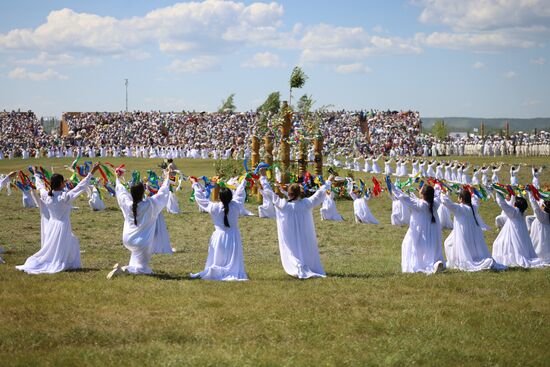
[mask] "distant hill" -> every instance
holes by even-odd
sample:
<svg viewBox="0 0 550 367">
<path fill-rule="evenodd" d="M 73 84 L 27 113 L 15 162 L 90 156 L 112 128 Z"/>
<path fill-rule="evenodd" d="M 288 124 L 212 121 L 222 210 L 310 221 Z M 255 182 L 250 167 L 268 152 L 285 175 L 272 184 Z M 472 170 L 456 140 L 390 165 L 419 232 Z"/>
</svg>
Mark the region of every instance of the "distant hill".
<svg viewBox="0 0 550 367">
<path fill-rule="evenodd" d="M 438 120 L 444 120 L 445 124 L 449 126 L 449 131 L 463 132 L 472 130 L 480 127 L 480 123 L 483 122 L 487 131 L 494 130 L 504 129 L 506 121 L 509 121 L 511 131 L 533 131 L 534 129 L 541 130 L 550 131 L 550 118 L 512 119 L 514 118 L 484 118 L 462 117 L 422 117 L 423 129 L 430 130 L 435 122 Z"/>
</svg>

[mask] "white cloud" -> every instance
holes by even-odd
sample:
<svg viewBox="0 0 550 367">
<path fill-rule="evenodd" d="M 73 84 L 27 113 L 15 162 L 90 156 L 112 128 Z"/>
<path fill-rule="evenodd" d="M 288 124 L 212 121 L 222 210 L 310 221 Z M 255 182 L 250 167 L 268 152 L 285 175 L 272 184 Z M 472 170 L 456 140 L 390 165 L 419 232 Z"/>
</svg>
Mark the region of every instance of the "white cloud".
<svg viewBox="0 0 550 367">
<path fill-rule="evenodd" d="M 201 56 L 184 61 L 177 59 L 173 60 L 171 64 L 165 68 L 168 71 L 178 73 L 194 73 L 218 70 L 219 66 L 218 60 L 214 57 L 210 56 Z"/>
<path fill-rule="evenodd" d="M 534 47 L 538 44 L 534 41 L 521 39 L 502 32 L 476 33 L 460 33 L 438 32 L 434 32 L 427 35 L 423 33 L 416 33 L 415 40 L 421 45 L 437 48 L 460 49 L 470 49 L 480 51 L 493 51 L 505 48 L 529 48 Z"/>
<path fill-rule="evenodd" d="M 532 99 L 531 100 L 527 100 L 522 103 L 523 106 L 525 106 L 529 107 L 539 105 L 542 103 L 540 100 Z"/>
<path fill-rule="evenodd" d="M 336 72 L 344 74 L 359 73 L 368 73 L 372 71 L 369 67 L 361 63 L 353 63 L 351 64 L 346 64 L 338 65 L 335 69 Z"/>
<path fill-rule="evenodd" d="M 514 27 L 530 26 L 538 24 L 548 24 L 548 19 L 550 19 L 550 2 L 546 0 L 462 0 L 458 1 L 454 0 L 426 0 L 420 2 L 424 7 L 419 18 L 420 22 L 443 24 L 451 27 L 452 29 L 461 31 L 486 30 Z"/>
<path fill-rule="evenodd" d="M 544 65 L 546 62 L 545 58 L 541 57 L 535 59 L 531 59 L 530 62 L 533 64 L 540 65 Z"/>
<path fill-rule="evenodd" d="M 389 32 L 380 25 L 376 25 L 373 29 L 372 28 L 373 32 L 378 33 L 387 33 Z"/>
<path fill-rule="evenodd" d="M 434 24 L 440 24 L 450 27 L 451 32 L 435 32 L 428 35 L 418 34 L 416 38 L 423 44 L 430 47 L 457 49 L 471 49 L 477 51 L 491 51 L 509 48 L 531 48 L 544 45 L 550 36 L 550 2 L 546 0 L 447 0 L 421 0 L 415 2 L 424 7 L 418 19 L 423 23 Z"/>
<path fill-rule="evenodd" d="M 266 51 L 266 52 L 257 53 L 250 59 L 245 61 L 241 66 L 248 68 L 270 68 L 283 67 L 286 65 L 280 59 L 278 55 Z"/>
<path fill-rule="evenodd" d="M 8 72 L 8 77 L 12 79 L 19 79 L 37 81 L 43 81 L 56 79 L 63 80 L 68 79 L 67 76 L 61 74 L 49 68 L 45 71 L 40 73 L 38 72 L 32 72 L 22 67 L 18 67 Z"/>
<path fill-rule="evenodd" d="M 398 54 L 405 53 L 418 53 L 422 51 L 420 47 L 416 46 L 413 41 L 396 37 L 383 37 L 378 35 L 372 36 L 368 34 L 362 27 L 342 27 L 325 24 L 320 24 L 306 29 L 301 41 L 301 49 L 302 47 L 301 60 L 302 63 L 332 63 L 341 64 L 359 62 L 371 56 L 378 55 Z"/>
<path fill-rule="evenodd" d="M 485 67 L 485 64 L 481 62 L 478 61 L 473 64 L 472 63 L 472 68 L 477 69 L 481 69 Z"/>
<path fill-rule="evenodd" d="M 200 2 L 185 2 L 154 10 L 142 16 L 119 19 L 115 17 L 84 13 L 79 13 L 67 8 L 50 12 L 45 22 L 34 29 L 28 28 L 14 29 L 0 35 L 0 50 L 32 50 L 47 51 L 51 53 L 62 53 L 76 51 L 100 54 L 125 54 L 131 51 L 140 50 L 148 43 L 157 44 L 161 52 L 177 52 L 222 50 L 240 42 L 259 44 L 263 42 L 276 42 L 279 37 L 277 30 L 281 25 L 281 18 L 283 14 L 283 6 L 276 3 L 253 3 L 249 5 L 232 1 L 207 0 Z"/>
<path fill-rule="evenodd" d="M 502 75 L 507 79 L 512 79 L 516 77 L 517 77 L 517 73 L 514 71 L 510 70 L 506 72 Z"/>
<path fill-rule="evenodd" d="M 95 57 L 83 57 L 79 58 L 69 54 L 64 53 L 62 54 L 53 55 L 46 52 L 40 52 L 35 58 L 17 60 L 13 63 L 18 64 L 28 65 L 51 66 L 60 65 L 83 66 L 88 66 L 100 64 L 103 61 L 99 58 Z"/>
</svg>

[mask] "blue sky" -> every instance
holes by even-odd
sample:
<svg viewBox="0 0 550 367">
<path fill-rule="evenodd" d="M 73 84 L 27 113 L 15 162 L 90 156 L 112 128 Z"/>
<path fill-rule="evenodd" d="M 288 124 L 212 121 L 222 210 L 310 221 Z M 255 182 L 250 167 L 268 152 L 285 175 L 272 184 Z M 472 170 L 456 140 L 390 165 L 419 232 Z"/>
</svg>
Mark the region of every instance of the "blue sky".
<svg viewBox="0 0 550 367">
<path fill-rule="evenodd" d="M 129 109 L 174 111 L 187 110 L 215 110 L 230 93 L 234 93 L 237 110 L 255 109 L 273 91 L 280 91 L 284 99 L 288 99 L 288 79 L 293 66 L 300 65 L 309 77 L 304 89 L 294 92 L 297 97 L 305 93 L 313 96 L 317 106 L 331 105 L 336 109 L 415 109 L 423 116 L 550 117 L 550 0 L 483 0 L 327 1 L 301 0 L 272 2 L 211 0 L 200 2 L 150 1 L 18 1 L 1 3 L 0 20 L 0 109 L 31 109 L 41 116 L 60 116 L 63 111 L 119 111 L 125 109 L 124 78 L 129 78 Z"/>
</svg>

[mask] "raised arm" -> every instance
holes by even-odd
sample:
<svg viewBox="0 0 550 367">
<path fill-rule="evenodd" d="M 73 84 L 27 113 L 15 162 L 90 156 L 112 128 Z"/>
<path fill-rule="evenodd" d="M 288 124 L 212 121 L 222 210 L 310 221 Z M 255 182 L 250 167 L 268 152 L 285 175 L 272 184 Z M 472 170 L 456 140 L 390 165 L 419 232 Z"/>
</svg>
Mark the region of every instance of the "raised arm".
<svg viewBox="0 0 550 367">
<path fill-rule="evenodd" d="M 34 177 L 35 177 L 35 181 L 36 189 L 38 192 L 40 196 L 44 196 L 48 194 L 48 192 L 46 189 L 46 187 L 42 178 L 41 175 L 35 174 Z"/>
<path fill-rule="evenodd" d="M 243 205 L 246 198 L 246 186 L 247 182 L 244 178 L 236 189 L 234 194 L 233 197 L 233 201 L 235 201 L 240 204 Z"/>
<path fill-rule="evenodd" d="M 455 203 L 450 199 L 448 195 L 442 193 L 439 195 L 440 201 L 441 203 L 449 209 L 452 213 L 456 215 L 462 208 L 459 204 Z"/>
<path fill-rule="evenodd" d="M 359 198 L 355 193 L 353 190 L 353 185 L 351 179 L 349 182 L 348 180 L 347 186 L 348 194 L 352 200 L 355 200 Z"/>
<path fill-rule="evenodd" d="M 541 209 L 539 204 L 535 199 L 531 192 L 529 190 L 528 194 L 530 203 L 534 213 L 537 219 L 543 224 L 546 217 L 547 219 L 548 215 L 547 213 L 546 213 Z"/>
<path fill-rule="evenodd" d="M 195 201 L 198 205 L 203 211 L 210 212 L 210 211 L 212 204 L 210 200 L 206 197 L 205 192 L 202 186 L 197 181 L 193 181 L 193 185 L 192 187 L 194 191 Z"/>
<path fill-rule="evenodd" d="M 168 172 L 166 172 L 165 177 L 163 183 L 157 193 L 153 195 L 150 199 L 154 208 L 156 214 L 160 213 L 166 206 L 168 202 L 170 190 L 170 181 Z"/>
<path fill-rule="evenodd" d="M 99 163 L 95 163 L 90 173 L 81 181 L 75 187 L 65 194 L 65 198 L 68 202 L 72 202 L 73 201 L 85 191 L 90 184 L 91 178 L 92 178 L 94 173 L 99 169 Z"/>
<path fill-rule="evenodd" d="M 329 180 L 326 180 L 324 184 L 310 197 L 309 198 L 305 198 L 304 201 L 305 202 L 307 207 L 312 208 L 314 207 L 322 204 L 325 198 L 327 189 L 328 190 L 330 190 L 331 186 L 331 182 L 329 177 Z"/>
<path fill-rule="evenodd" d="M 516 208 L 514 206 L 516 197 L 514 196 L 513 195 L 508 203 L 501 194 L 497 193 L 496 196 L 496 202 L 508 217 L 512 217 L 516 212 Z"/>
<path fill-rule="evenodd" d="M 118 177 L 117 176 L 116 183 L 115 191 L 116 193 L 116 198 L 118 203 L 121 208 L 125 208 L 130 206 L 133 202 L 133 200 L 130 194 L 123 185 Z"/>
<path fill-rule="evenodd" d="M 400 189 L 396 187 L 392 184 L 392 190 L 397 198 L 399 200 L 406 206 L 410 209 L 413 210 L 417 210 L 421 207 L 419 199 L 414 199 L 407 195 L 403 193 Z"/>
</svg>

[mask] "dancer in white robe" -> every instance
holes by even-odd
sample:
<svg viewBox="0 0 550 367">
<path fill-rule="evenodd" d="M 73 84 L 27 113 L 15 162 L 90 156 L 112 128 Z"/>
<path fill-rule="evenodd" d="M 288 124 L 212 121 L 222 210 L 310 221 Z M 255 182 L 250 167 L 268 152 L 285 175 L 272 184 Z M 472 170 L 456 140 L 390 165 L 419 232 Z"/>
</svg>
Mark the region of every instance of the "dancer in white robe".
<svg viewBox="0 0 550 367">
<path fill-rule="evenodd" d="M 174 250 L 171 246 L 170 237 L 162 210 L 157 217 L 156 225 L 153 242 L 153 247 L 152 254 L 173 254 Z"/>
<path fill-rule="evenodd" d="M 350 179 L 348 182 L 348 193 L 353 201 L 355 223 L 372 224 L 379 224 L 379 221 L 375 218 L 370 209 L 367 203 L 370 199 L 370 195 L 366 192 L 361 196 L 357 195 L 353 190 L 353 185 Z"/>
<path fill-rule="evenodd" d="M 371 172 L 375 174 L 379 174 L 382 172 L 378 164 L 379 159 L 383 156 L 381 155 L 380 155 L 377 157 L 372 159 L 372 170 Z"/>
<path fill-rule="evenodd" d="M 497 194 L 496 200 L 498 205 L 500 206 L 508 218 L 493 244 L 493 257 L 498 263 L 512 267 L 522 267 L 526 268 L 537 267 L 543 267 L 545 263 L 542 259 L 538 258 L 528 231 L 524 213 L 527 208 L 527 202 L 524 198 L 512 196 L 510 205 L 505 201 L 501 194 Z"/>
<path fill-rule="evenodd" d="M 334 199 L 334 195 L 332 191 L 326 191 L 325 198 L 321 207 L 320 210 L 321 219 L 331 221 L 344 221 L 343 217 L 339 214 Z"/>
<path fill-rule="evenodd" d="M 102 199 L 98 190 L 99 189 L 92 185 L 88 188 L 89 201 L 88 202 L 93 211 L 101 211 L 105 210 L 106 207 L 104 202 Z"/>
<path fill-rule="evenodd" d="M 540 189 L 540 185 L 539 178 L 540 174 L 542 171 L 543 167 L 538 168 L 532 167 L 532 183 L 535 188 Z"/>
<path fill-rule="evenodd" d="M 492 183 L 499 183 L 499 181 L 498 172 L 501 170 L 502 166 L 501 164 L 499 167 L 493 166 L 492 169 L 492 175 L 491 179 Z"/>
<path fill-rule="evenodd" d="M 463 189 L 459 194 L 459 203 L 453 203 L 447 195 L 440 195 L 442 204 L 446 206 L 454 215 L 454 222 L 453 229 L 445 241 L 444 244 L 447 261 L 446 266 L 448 268 L 471 272 L 491 269 L 495 266 L 495 262 L 492 258 L 484 238 L 480 224 L 471 201 L 471 193 Z"/>
<path fill-rule="evenodd" d="M 193 189 L 195 193 L 195 199 L 200 206 L 211 216 L 215 229 L 210 239 L 208 254 L 205 267 L 202 272 L 191 274 L 191 277 L 208 280 L 231 281 L 240 281 L 249 279 L 245 271 L 241 236 L 238 221 L 240 210 L 244 203 L 246 196 L 246 180 L 243 179 L 233 194 L 228 188 L 221 188 L 219 194 L 220 202 L 212 202 L 207 198 L 201 185 L 193 178 Z"/>
<path fill-rule="evenodd" d="M 330 190 L 332 175 L 311 197 L 301 199 L 300 185 L 296 184 L 290 185 L 288 192 L 289 196 L 288 200 L 280 198 L 266 186 L 267 179 L 265 175 L 265 170 L 262 170 L 260 179 L 266 195 L 270 195 L 277 212 L 277 227 L 279 246 L 282 264 L 284 269 L 289 275 L 302 279 L 317 277 L 325 277 L 326 275 L 320 260 L 315 229 L 312 212 L 313 208 L 321 204 L 324 199 L 326 190 Z"/>
<path fill-rule="evenodd" d="M 384 173 L 387 177 L 388 176 L 393 174 L 393 170 L 391 166 L 392 159 L 391 157 L 389 158 L 384 160 Z"/>
<path fill-rule="evenodd" d="M 517 167 L 511 166 L 510 169 L 510 183 L 512 186 L 516 186 L 519 184 L 518 175 L 520 168 L 519 164 Z"/>
<path fill-rule="evenodd" d="M 402 272 L 409 273 L 419 272 L 430 274 L 442 271 L 444 267 L 442 249 L 442 232 L 437 213 L 438 202 L 435 199 L 435 193 L 434 188 L 428 185 L 424 185 L 421 190 L 422 199 L 410 197 L 406 195 L 399 189 L 392 185 L 393 190 L 396 196 L 411 212 L 411 217 L 409 227 L 402 244 Z"/>
<path fill-rule="evenodd" d="M 48 232 L 48 226 L 50 215 L 48 210 L 45 204 L 41 199 L 41 195 L 47 195 L 47 191 L 43 180 L 39 175 L 35 174 L 35 180 L 36 190 L 31 190 L 32 197 L 40 211 L 41 219 L 41 248 L 44 247 L 46 236 Z M 33 172 L 37 172 L 35 167 Z"/>
<path fill-rule="evenodd" d="M 99 169 L 99 164 L 96 163 L 89 174 L 77 185 L 71 191 L 63 191 L 65 182 L 63 176 L 58 174 L 54 174 L 51 179 L 51 190 L 48 192 L 41 190 L 41 199 L 49 213 L 49 217 L 46 234 L 43 247 L 36 253 L 27 259 L 24 265 L 16 266 L 17 269 L 30 274 L 55 273 L 70 269 L 77 269 L 81 267 L 80 250 L 79 241 L 72 232 L 70 217 L 72 204 L 75 199 L 86 190 L 94 173 Z"/>
<path fill-rule="evenodd" d="M 169 190 L 169 195 L 168 202 L 166 206 L 166 209 L 168 213 L 173 214 L 179 214 L 180 212 L 179 203 L 177 197 L 174 192 L 170 191 Z"/>
<path fill-rule="evenodd" d="M 169 195 L 169 174 L 167 170 L 164 174 L 164 181 L 157 193 L 150 197 L 143 199 L 145 192 L 145 186 L 140 182 L 131 187 L 131 193 L 128 192 L 117 176 L 116 185 L 116 198 L 124 218 L 124 224 L 122 236 L 123 244 L 131 253 L 129 265 L 121 267 L 117 264 L 107 277 L 108 278 L 126 273 L 137 274 L 149 274 L 153 273 L 152 269 L 148 266 L 152 255 L 158 216 L 167 204 Z"/>
<path fill-rule="evenodd" d="M 30 194 L 31 189 L 23 189 L 22 191 L 21 189 L 22 197 L 22 203 L 24 208 L 36 208 L 37 206 L 35 202 L 32 197 L 31 192 Z"/>
<path fill-rule="evenodd" d="M 260 218 L 274 218 L 276 217 L 276 213 L 275 208 L 273 204 L 270 199 L 270 195 L 264 195 L 264 191 L 263 187 L 259 189 L 259 191 L 262 196 L 262 205 L 258 206 L 258 214 Z M 269 188 L 271 188 L 270 185 Z"/>
<path fill-rule="evenodd" d="M 536 218 L 531 225 L 530 232 L 530 236 L 537 256 L 547 263 L 550 263 L 550 200 L 546 200 L 541 204 L 536 201 L 531 192 L 529 192 L 529 199 Z"/>
<path fill-rule="evenodd" d="M 392 202 L 391 224 L 398 226 L 404 226 L 409 225 L 410 221 L 410 212 L 409 208 L 404 205 L 397 197 L 393 192 L 390 195 Z"/>
</svg>

